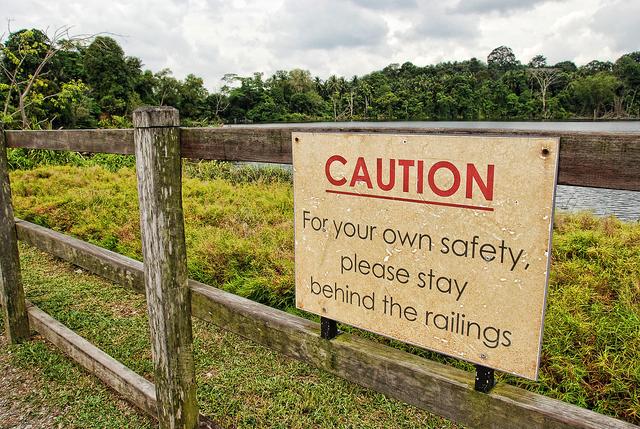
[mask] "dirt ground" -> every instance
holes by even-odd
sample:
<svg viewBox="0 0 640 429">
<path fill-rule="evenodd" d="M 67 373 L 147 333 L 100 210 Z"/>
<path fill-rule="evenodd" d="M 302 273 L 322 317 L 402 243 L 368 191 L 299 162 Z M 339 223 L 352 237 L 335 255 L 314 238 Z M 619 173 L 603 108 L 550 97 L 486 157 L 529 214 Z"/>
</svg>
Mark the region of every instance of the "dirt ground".
<svg viewBox="0 0 640 429">
<path fill-rule="evenodd" d="M 44 404 L 41 397 L 42 393 L 40 384 L 34 377 L 33 373 L 25 369 L 16 367 L 11 364 L 11 350 L 6 348 L 7 344 L 6 337 L 0 334 L 0 429 L 47 429 L 60 427 L 55 421 L 60 411 L 51 409 Z"/>
</svg>

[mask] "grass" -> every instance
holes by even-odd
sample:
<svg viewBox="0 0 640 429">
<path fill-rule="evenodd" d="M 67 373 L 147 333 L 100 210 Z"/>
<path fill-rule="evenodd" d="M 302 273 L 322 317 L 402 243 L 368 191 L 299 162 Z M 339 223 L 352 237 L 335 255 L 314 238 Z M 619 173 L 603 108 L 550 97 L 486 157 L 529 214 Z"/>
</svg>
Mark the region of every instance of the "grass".
<svg viewBox="0 0 640 429">
<path fill-rule="evenodd" d="M 293 179 L 292 170 L 276 166 L 271 166 L 267 164 L 258 165 L 244 164 L 235 164 L 228 162 L 204 161 L 198 162 L 185 162 L 185 174 L 189 177 L 204 180 L 222 179 L 233 184 L 248 183 L 253 183 L 257 182 L 265 184 L 278 183 L 278 182 L 291 183 Z"/>
<path fill-rule="evenodd" d="M 268 184 L 256 181 L 235 184 L 223 179 L 205 181 L 187 177 L 184 182 L 183 197 L 190 273 L 193 278 L 282 309 L 293 305 L 293 233 L 291 215 L 293 208 L 291 185 L 285 181 L 276 181 Z M 141 251 L 135 171 L 128 167 L 112 172 L 100 166 L 82 168 L 67 166 L 49 166 L 12 173 L 12 187 L 15 203 L 16 215 L 26 220 L 80 237 L 85 240 L 134 258 L 141 259 Z"/>
<path fill-rule="evenodd" d="M 540 377 L 537 383 L 503 375 L 502 379 L 527 389 L 635 423 L 640 423 L 640 223 L 622 223 L 614 218 L 599 219 L 587 214 L 558 216 L 554 228 L 553 259 L 546 317 Z M 183 195 L 190 277 L 275 307 L 294 312 L 292 198 L 290 179 L 284 174 L 238 173 L 238 169 L 222 163 L 199 163 L 186 166 Z M 133 169 L 126 167 L 113 171 L 98 165 L 79 167 L 48 166 L 25 171 L 14 171 L 11 176 L 16 214 L 25 219 L 75 236 L 137 259 L 141 257 L 135 175 Z M 469 368 L 468 364 L 361 332 L 367 337 L 463 368 Z"/>
<path fill-rule="evenodd" d="M 110 154 L 82 154 L 77 152 L 34 149 L 13 148 L 7 150 L 9 168 L 13 170 L 29 170 L 41 166 L 67 165 L 74 166 L 90 166 L 99 165 L 111 171 L 116 171 L 124 167 L 135 167 L 135 157 Z"/>
<path fill-rule="evenodd" d="M 586 215 L 560 217 L 556 223 L 553 246 L 553 257 L 542 360 L 543 373 L 539 384 L 529 386 L 541 392 L 602 413 L 615 415 L 635 423 L 640 423 L 640 224 L 622 223 L 613 218 L 601 219 Z"/>
<path fill-rule="evenodd" d="M 330 427 L 408 428 L 421 427 L 441 428 L 456 427 L 443 419 L 342 380 L 302 363 L 278 355 L 265 348 L 201 321 L 194 321 L 194 355 L 198 388 L 197 392 L 201 411 L 226 427 L 285 427 L 289 428 Z M 21 246 L 21 255 L 26 293 L 32 302 L 93 343 L 143 376 L 153 379 L 144 297 L 83 271 L 32 248 Z M 35 387 L 23 398 L 14 398 L 28 408 L 46 409 L 54 416 L 51 427 L 96 428 L 147 428 L 153 426 L 151 421 L 138 413 L 95 379 L 87 375 L 47 343 L 37 340 L 20 345 L 0 348 L 0 359 L 19 369 L 33 381 Z"/>
</svg>

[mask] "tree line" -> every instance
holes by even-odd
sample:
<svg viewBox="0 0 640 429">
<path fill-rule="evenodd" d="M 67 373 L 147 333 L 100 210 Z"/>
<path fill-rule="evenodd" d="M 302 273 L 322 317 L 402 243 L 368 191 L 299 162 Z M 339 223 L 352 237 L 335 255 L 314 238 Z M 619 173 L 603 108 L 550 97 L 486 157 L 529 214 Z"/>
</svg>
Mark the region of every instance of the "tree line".
<svg viewBox="0 0 640 429">
<path fill-rule="evenodd" d="M 219 90 L 208 91 L 201 77 L 190 74 L 183 80 L 175 78 L 169 68 L 155 72 L 144 68 L 141 59 L 126 55 L 116 40 L 106 35 L 88 36 L 72 36 L 67 28 L 59 28 L 51 36 L 36 28 L 13 32 L 0 39 L 0 119 L 5 127 L 29 129 L 119 127 L 130 126 L 130 114 L 137 107 L 143 105 L 170 105 L 179 109 L 184 124 L 197 126 L 222 123 L 375 120 L 513 120 L 614 119 L 640 118 L 640 51 L 624 54 L 614 62 L 595 60 L 579 67 L 569 60 L 550 65 L 542 54 L 525 63 L 520 62 L 509 47 L 501 46 L 490 52 L 485 62 L 476 58 L 421 67 L 408 62 L 390 65 L 365 75 L 348 78 L 333 75 L 324 80 L 302 69 L 280 70 L 268 77 L 258 71 L 250 76 L 224 75 Z"/>
</svg>

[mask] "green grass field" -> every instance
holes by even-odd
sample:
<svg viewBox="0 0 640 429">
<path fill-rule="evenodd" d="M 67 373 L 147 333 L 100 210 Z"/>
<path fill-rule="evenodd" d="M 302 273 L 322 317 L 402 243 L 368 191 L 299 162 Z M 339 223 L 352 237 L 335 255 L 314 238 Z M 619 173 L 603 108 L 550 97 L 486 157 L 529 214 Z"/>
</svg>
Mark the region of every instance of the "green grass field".
<svg viewBox="0 0 640 429">
<path fill-rule="evenodd" d="M 262 427 L 285 428 L 334 427 L 407 428 L 423 427 L 442 428 L 456 427 L 445 420 L 367 389 L 362 388 L 302 363 L 281 356 L 249 341 L 196 319 L 194 326 L 194 354 L 198 389 L 197 393 L 201 412 L 226 427 Z M 21 260 L 26 293 L 32 302 L 130 368 L 151 380 L 153 372 L 144 297 L 99 278 L 32 248 L 21 246 Z M 19 390 L 25 379 L 29 380 L 29 391 L 22 397 L 13 397 L 16 406 L 29 409 L 36 415 L 44 410 L 51 416 L 50 426 L 38 425 L 33 427 L 115 428 L 153 428 L 152 421 L 137 411 L 102 385 L 100 381 L 88 375 L 52 346 L 36 337 L 34 341 L 8 348 L 3 341 L 0 350 L 0 365 L 15 368 L 21 372 L 14 385 L 6 386 L 8 391 Z M 5 426 L 0 417 L 0 427 L 11 427 L 10 422 Z"/>
<path fill-rule="evenodd" d="M 553 259 L 539 382 L 532 382 L 502 375 L 502 379 L 527 389 L 632 422 L 640 424 L 640 224 L 624 223 L 612 218 L 599 219 L 589 215 L 558 215 L 554 228 Z M 280 171 L 258 173 L 250 169 L 237 170 L 227 164 L 205 163 L 186 166 L 183 193 L 190 277 L 280 309 L 294 311 L 293 264 L 293 207 L 290 177 Z M 355 394 L 363 390 L 287 360 L 276 358 L 260 347 L 197 323 L 196 334 L 200 396 L 204 411 L 224 422 L 260 426 L 273 415 L 285 422 L 283 426 L 382 426 L 392 417 L 398 426 L 425 425 L 426 414 L 369 393 L 373 405 L 353 409 L 359 399 L 343 399 L 346 403 L 317 404 L 321 397 L 333 395 L 324 382 L 343 383 L 341 389 Z M 102 165 L 50 166 L 14 171 L 11 176 L 16 216 L 80 238 L 134 258 L 141 259 L 135 172 L 123 162 L 124 168 L 106 168 Z M 142 374 L 150 373 L 141 298 L 117 288 L 105 288 L 79 302 L 75 277 L 70 273 L 66 283 L 54 282 L 44 286 L 26 279 L 29 297 L 70 327 Z M 212 388 L 202 365 L 214 367 L 226 361 L 238 387 L 218 385 L 218 370 L 211 371 Z M 39 270 L 35 262 L 62 265 L 30 249 L 26 254 L 25 272 L 31 276 Z M 469 365 L 364 333 L 368 337 L 464 368 Z M 272 360 L 296 366 L 290 383 L 285 381 L 290 370 L 276 370 L 282 377 L 275 381 L 262 372 L 271 371 Z M 220 342 L 249 351 L 234 355 L 219 354 Z M 265 354 L 259 369 L 243 356 L 247 354 Z M 304 384 L 307 372 L 322 380 Z M 120 306 L 129 308 L 121 315 L 112 312 Z M 15 362 L 34 363 L 38 359 L 19 359 Z M 300 399 L 307 394 L 319 396 L 313 400 Z M 44 345 L 34 346 L 47 353 L 53 353 Z M 335 415 L 331 408 L 345 409 Z M 204 332 L 216 338 L 203 339 Z M 19 346 L 26 352 L 30 346 Z"/>
</svg>

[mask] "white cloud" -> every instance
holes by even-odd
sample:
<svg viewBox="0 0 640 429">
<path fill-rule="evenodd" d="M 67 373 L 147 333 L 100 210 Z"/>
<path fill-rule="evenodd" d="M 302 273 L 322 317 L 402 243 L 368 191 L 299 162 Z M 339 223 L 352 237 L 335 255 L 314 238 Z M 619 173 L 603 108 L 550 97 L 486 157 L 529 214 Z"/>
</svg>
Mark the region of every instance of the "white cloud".
<svg viewBox="0 0 640 429">
<path fill-rule="evenodd" d="M 640 2 L 636 1 L 622 1 L 618 0 L 601 6 L 594 15 L 593 20 L 593 25 L 594 31 L 605 37 L 609 42 L 611 47 L 617 51 L 626 53 L 640 50 L 640 18 Z"/>
<path fill-rule="evenodd" d="M 478 33 L 476 18 L 457 13 L 448 9 L 445 2 L 427 6 L 423 6 L 406 17 L 406 22 L 412 23 L 412 26 L 407 28 L 404 33 L 406 40 L 415 40 L 427 38 L 437 40 L 456 39 L 460 41 L 472 40 Z"/>
<path fill-rule="evenodd" d="M 339 0 L 286 0 L 282 6 L 275 12 L 271 29 L 277 37 L 272 41 L 272 48 L 282 52 L 289 49 L 313 49 L 328 50 L 345 47 L 363 47 L 380 45 L 386 40 L 387 28 L 385 21 L 378 13 L 366 9 L 360 8 L 352 3 Z"/>
</svg>

